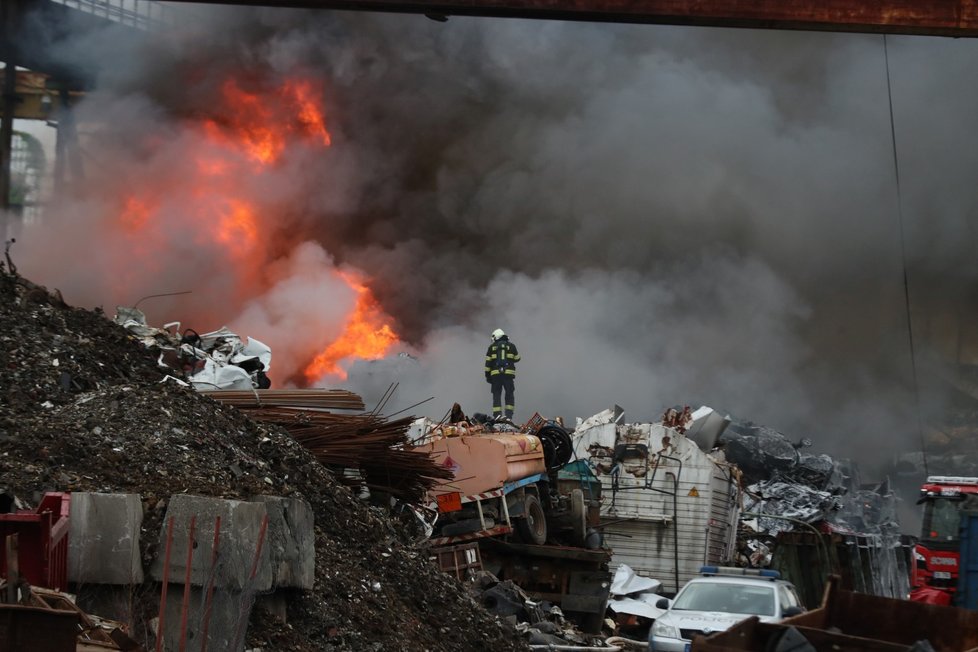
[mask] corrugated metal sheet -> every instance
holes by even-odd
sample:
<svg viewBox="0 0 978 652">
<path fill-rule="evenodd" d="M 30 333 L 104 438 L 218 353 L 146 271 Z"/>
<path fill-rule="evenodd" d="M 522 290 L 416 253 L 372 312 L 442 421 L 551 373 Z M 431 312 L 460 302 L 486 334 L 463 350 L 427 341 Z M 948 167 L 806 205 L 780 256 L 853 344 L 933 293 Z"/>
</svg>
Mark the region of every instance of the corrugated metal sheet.
<svg viewBox="0 0 978 652">
<path fill-rule="evenodd" d="M 661 580 L 665 592 L 675 592 L 706 563 L 721 563 L 731 558 L 740 503 L 739 486 L 730 465 L 723 461 L 721 454 L 708 455 L 679 433 L 660 424 L 640 424 L 586 423 L 574 435 L 577 457 L 588 460 L 602 484 L 602 520 L 607 544 L 613 549 L 612 564 L 625 563 L 641 574 Z"/>
</svg>

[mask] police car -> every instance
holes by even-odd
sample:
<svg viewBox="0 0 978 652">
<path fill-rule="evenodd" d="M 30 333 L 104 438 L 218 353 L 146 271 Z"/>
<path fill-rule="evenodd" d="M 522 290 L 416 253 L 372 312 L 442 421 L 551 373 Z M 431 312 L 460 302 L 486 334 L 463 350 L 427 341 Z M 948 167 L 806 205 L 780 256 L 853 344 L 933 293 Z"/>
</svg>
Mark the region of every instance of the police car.
<svg viewBox="0 0 978 652">
<path fill-rule="evenodd" d="M 649 637 L 649 650 L 653 652 L 690 652 L 691 641 L 695 635 L 707 635 L 725 630 L 747 617 L 756 616 L 763 622 L 774 622 L 805 611 L 793 584 L 780 579 L 778 571 L 709 566 L 703 566 L 700 577 L 693 578 L 680 590 L 672 601 L 663 598 L 656 606 L 667 609 L 653 624 Z"/>
</svg>

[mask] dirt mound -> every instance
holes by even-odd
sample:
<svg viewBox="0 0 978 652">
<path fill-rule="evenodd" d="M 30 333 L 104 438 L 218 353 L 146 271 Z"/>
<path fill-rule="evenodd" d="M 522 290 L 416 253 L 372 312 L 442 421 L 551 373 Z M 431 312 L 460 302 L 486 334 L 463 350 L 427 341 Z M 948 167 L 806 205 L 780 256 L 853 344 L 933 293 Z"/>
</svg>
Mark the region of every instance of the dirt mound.
<svg viewBox="0 0 978 652">
<path fill-rule="evenodd" d="M 386 514 L 359 501 L 300 445 L 283 432 L 256 423 L 236 411 L 171 382 L 160 383 L 165 373 L 149 352 L 101 313 L 69 307 L 60 297 L 8 273 L 0 265 L 0 488 L 33 505 L 45 491 L 131 492 L 143 495 L 145 512 L 142 536 L 144 565 L 153 562 L 166 500 L 174 493 L 246 499 L 262 494 L 301 498 L 311 503 L 316 519 L 316 577 L 314 590 L 292 592 L 287 602 L 287 624 L 256 608 L 247 633 L 248 646 L 272 650 L 318 651 L 323 650 L 527 650 L 515 631 L 482 610 L 456 581 L 433 568 L 424 549 L 412 545 Z M 157 591 L 149 584 L 134 594 L 146 596 L 145 613 L 155 612 Z M 137 622 L 134 635 L 147 635 Z"/>
</svg>

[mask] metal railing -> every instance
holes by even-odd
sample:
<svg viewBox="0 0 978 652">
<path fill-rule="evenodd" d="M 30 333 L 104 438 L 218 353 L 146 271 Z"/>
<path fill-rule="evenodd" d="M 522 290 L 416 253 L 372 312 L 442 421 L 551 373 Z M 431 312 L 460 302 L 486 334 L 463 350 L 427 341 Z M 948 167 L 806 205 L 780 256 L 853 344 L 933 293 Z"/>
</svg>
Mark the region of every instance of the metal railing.
<svg viewBox="0 0 978 652">
<path fill-rule="evenodd" d="M 171 26 L 177 23 L 182 12 L 164 3 L 154 0 L 48 0 L 91 15 L 134 28 L 148 31 L 158 27 Z"/>
</svg>

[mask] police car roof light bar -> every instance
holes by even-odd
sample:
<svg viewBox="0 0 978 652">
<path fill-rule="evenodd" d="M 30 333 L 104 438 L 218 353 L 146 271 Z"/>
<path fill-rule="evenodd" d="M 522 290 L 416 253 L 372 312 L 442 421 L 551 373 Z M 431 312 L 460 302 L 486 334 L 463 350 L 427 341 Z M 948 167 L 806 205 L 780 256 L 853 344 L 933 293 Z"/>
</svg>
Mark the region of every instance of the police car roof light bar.
<svg viewBox="0 0 978 652">
<path fill-rule="evenodd" d="M 700 573 L 704 575 L 720 575 L 743 576 L 758 576 L 773 579 L 778 579 L 781 577 L 779 572 L 774 570 L 718 566 L 701 566 Z"/>
</svg>

